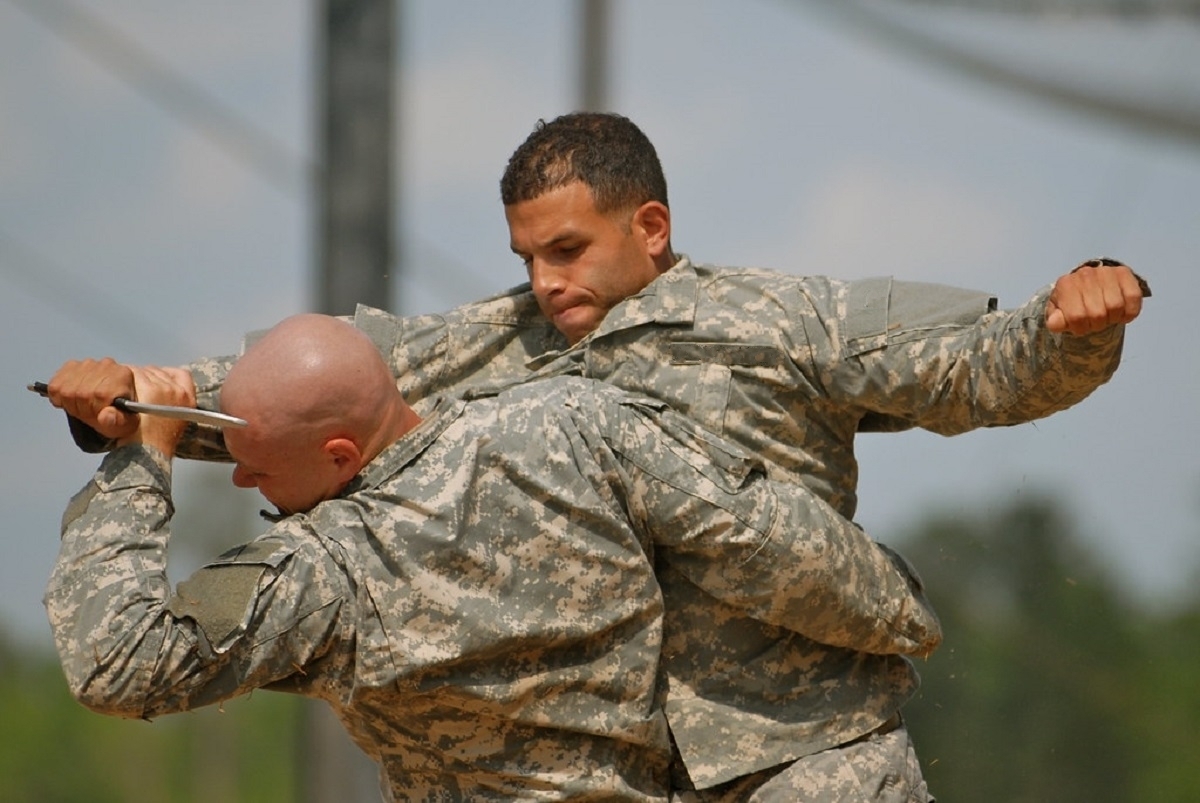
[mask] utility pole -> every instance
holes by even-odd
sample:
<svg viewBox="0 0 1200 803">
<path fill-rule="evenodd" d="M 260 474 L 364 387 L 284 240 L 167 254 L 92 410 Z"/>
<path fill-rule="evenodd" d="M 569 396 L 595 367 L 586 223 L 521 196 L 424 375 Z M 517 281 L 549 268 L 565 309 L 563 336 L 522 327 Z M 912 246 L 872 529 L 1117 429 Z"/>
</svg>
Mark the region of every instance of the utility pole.
<svg viewBox="0 0 1200 803">
<path fill-rule="evenodd" d="M 318 0 L 316 11 L 317 146 L 319 151 L 317 272 L 315 309 L 328 314 L 350 315 L 359 302 L 382 308 L 391 307 L 391 281 L 395 273 L 393 227 L 395 216 L 393 155 L 396 151 L 394 111 L 397 17 L 395 0 Z M 325 703 L 305 699 L 302 710 L 299 747 L 302 774 L 298 799 L 303 803 L 373 803 L 379 799 L 378 768 L 354 745 Z"/>
<path fill-rule="evenodd" d="M 580 38 L 580 110 L 600 112 L 608 111 L 609 43 L 609 0 L 581 0 Z"/>
<path fill-rule="evenodd" d="M 317 309 L 330 314 L 352 314 L 358 302 L 389 308 L 394 253 L 393 224 L 395 218 L 393 176 L 396 24 L 395 0 L 320 0 L 318 17 L 318 132 L 321 168 L 319 183 L 319 272 Z"/>
</svg>

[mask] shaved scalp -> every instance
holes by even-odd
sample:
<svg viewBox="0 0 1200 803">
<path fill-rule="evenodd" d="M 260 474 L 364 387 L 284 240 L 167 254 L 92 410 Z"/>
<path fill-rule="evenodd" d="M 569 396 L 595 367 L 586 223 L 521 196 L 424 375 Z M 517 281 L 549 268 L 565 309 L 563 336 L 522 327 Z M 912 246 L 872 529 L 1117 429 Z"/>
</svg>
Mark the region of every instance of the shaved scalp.
<svg viewBox="0 0 1200 803">
<path fill-rule="evenodd" d="M 398 401 L 403 406 L 390 371 L 370 339 L 345 321 L 325 315 L 303 314 L 285 319 L 252 345 L 230 370 L 221 392 L 222 409 L 247 420 L 255 431 L 255 440 L 287 439 L 297 444 L 316 443 L 332 437 L 348 438 L 361 446 L 371 443 L 388 423 Z"/>
</svg>

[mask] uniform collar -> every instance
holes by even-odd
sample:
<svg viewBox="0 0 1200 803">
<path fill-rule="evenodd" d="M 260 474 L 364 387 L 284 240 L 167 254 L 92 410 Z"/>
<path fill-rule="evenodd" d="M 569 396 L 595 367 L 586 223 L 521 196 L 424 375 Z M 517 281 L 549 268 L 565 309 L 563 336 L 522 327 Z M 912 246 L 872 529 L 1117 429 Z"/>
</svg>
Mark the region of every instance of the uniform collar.
<svg viewBox="0 0 1200 803">
<path fill-rule="evenodd" d="M 679 260 L 668 270 L 659 276 L 641 291 L 620 303 L 609 312 L 596 330 L 587 337 L 585 341 L 648 323 L 654 323 L 666 325 L 692 324 L 695 319 L 699 290 L 699 278 L 693 265 L 687 255 L 680 255 Z"/>
<path fill-rule="evenodd" d="M 379 487 L 418 457 L 459 417 L 465 408 L 465 402 L 455 399 L 443 399 L 438 401 L 433 411 L 415 427 L 385 449 L 363 468 L 357 476 L 350 481 L 334 499 L 347 498 L 362 490 Z M 259 515 L 268 522 L 277 523 L 296 515 L 305 516 L 320 508 L 322 501 L 311 511 L 299 514 L 287 514 L 276 511 L 260 510 Z"/>
<path fill-rule="evenodd" d="M 435 407 L 419 424 L 377 455 L 343 490 L 338 496 L 345 497 L 364 489 L 379 487 L 419 457 L 456 420 L 460 417 L 466 407 L 466 402 L 460 399 L 444 398 L 437 402 Z"/>
</svg>

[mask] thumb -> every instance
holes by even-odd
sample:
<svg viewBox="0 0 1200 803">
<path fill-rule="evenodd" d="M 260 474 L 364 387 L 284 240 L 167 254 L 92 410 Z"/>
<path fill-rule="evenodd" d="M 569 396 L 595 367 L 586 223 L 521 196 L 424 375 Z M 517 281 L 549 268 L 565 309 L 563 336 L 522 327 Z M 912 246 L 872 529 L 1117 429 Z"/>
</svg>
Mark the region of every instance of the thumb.
<svg viewBox="0 0 1200 803">
<path fill-rule="evenodd" d="M 135 414 L 125 412 L 115 407 L 109 406 L 99 411 L 96 416 L 97 420 L 96 430 L 106 437 L 113 438 L 119 438 L 126 437 L 137 431 L 140 423 L 139 417 Z"/>
<path fill-rule="evenodd" d="M 1065 315 L 1054 303 L 1053 301 L 1049 301 L 1046 308 L 1045 322 L 1048 330 L 1055 333 L 1065 332 L 1067 328 L 1067 323 Z"/>
</svg>

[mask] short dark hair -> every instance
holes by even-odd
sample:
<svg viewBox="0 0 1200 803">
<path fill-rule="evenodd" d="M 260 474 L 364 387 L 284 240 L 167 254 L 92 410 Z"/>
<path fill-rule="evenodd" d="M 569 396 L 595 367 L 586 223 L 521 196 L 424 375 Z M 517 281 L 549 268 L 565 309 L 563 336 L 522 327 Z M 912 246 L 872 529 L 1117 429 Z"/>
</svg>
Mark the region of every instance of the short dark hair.
<svg viewBox="0 0 1200 803">
<path fill-rule="evenodd" d="M 591 191 L 597 210 L 602 213 L 639 206 L 651 200 L 668 205 L 665 177 L 655 149 L 644 133 L 626 117 L 611 113 L 576 112 L 561 116 L 549 122 L 540 119 L 533 131 L 511 156 L 500 183 L 502 203 L 506 206 L 538 198 L 544 193 L 581 180 Z"/>
</svg>

